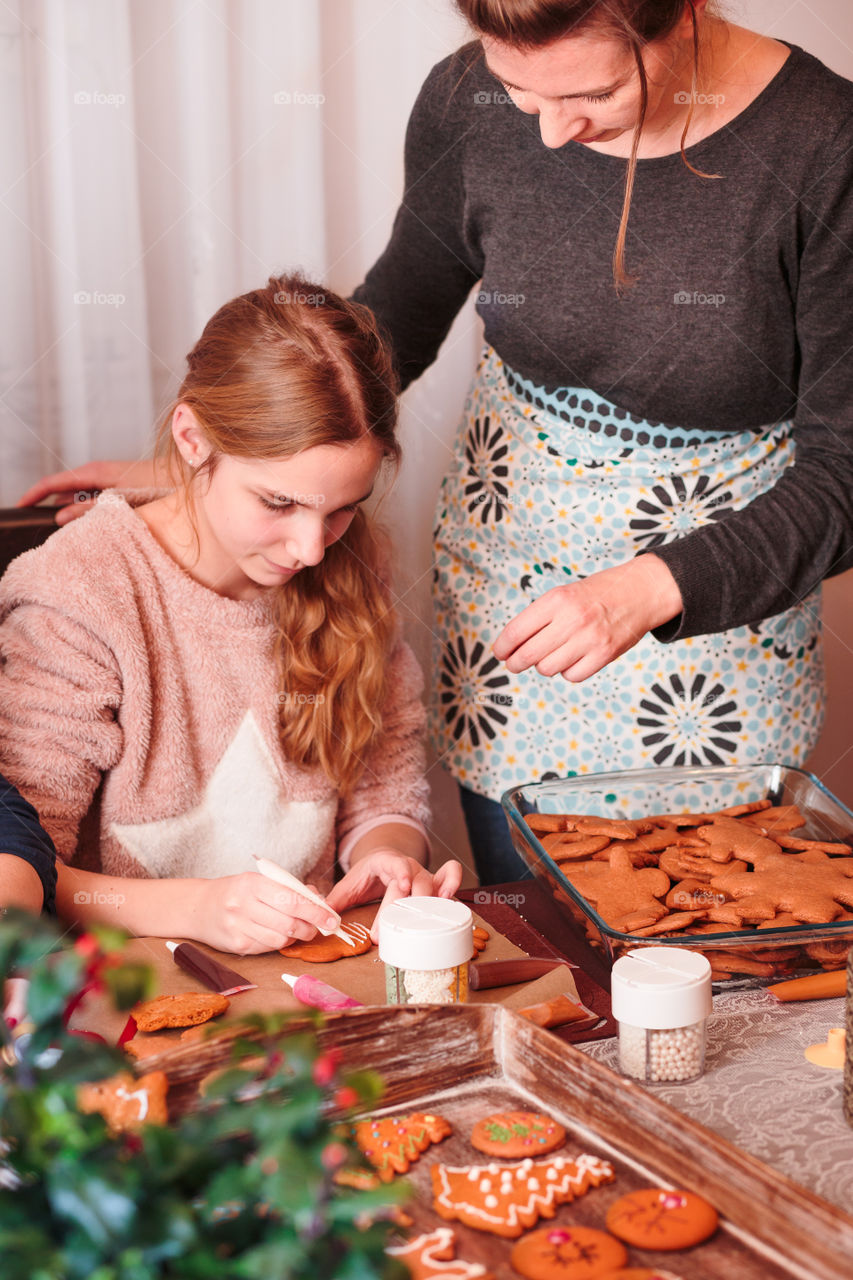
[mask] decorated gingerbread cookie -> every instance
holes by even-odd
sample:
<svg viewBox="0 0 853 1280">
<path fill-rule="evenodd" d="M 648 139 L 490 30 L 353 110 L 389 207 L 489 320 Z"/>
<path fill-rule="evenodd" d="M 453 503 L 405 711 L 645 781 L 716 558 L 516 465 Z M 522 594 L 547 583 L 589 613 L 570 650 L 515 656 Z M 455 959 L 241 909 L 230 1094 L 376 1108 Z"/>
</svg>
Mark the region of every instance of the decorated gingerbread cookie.
<svg viewBox="0 0 853 1280">
<path fill-rule="evenodd" d="M 440 1142 L 452 1132 L 451 1125 L 442 1118 L 428 1113 L 414 1113 L 406 1116 L 393 1116 L 359 1122 L 354 1126 L 353 1131 L 357 1144 L 384 1182 L 391 1182 L 395 1174 L 405 1174 L 411 1165 L 430 1145 Z"/>
<path fill-rule="evenodd" d="M 470 1140 L 474 1147 L 488 1155 L 511 1159 L 535 1155 L 544 1155 L 563 1145 L 566 1135 L 563 1127 L 543 1114 L 520 1111 L 512 1111 L 504 1113 L 496 1113 L 478 1122 L 473 1129 Z"/>
<path fill-rule="evenodd" d="M 645 1249 L 668 1250 L 686 1249 L 707 1239 L 715 1230 L 718 1224 L 718 1214 L 710 1204 L 699 1196 L 689 1191 L 648 1188 L 631 1193 L 615 1201 L 607 1211 L 606 1222 L 608 1230 L 631 1245 Z"/>
<path fill-rule="evenodd" d="M 663 1270 L 659 1268 L 635 1267 L 625 1267 L 613 1271 L 609 1271 L 596 1278 L 596 1280 L 682 1280 L 682 1278 L 669 1270 Z"/>
<path fill-rule="evenodd" d="M 342 923 L 341 930 L 351 939 L 353 946 L 333 934 L 325 938 L 320 935 L 309 941 L 299 941 L 281 949 L 282 955 L 310 962 L 323 963 L 363 954 L 371 949 L 372 943 L 369 930 L 365 925 L 358 923 Z"/>
<path fill-rule="evenodd" d="M 131 1014 L 140 1032 L 151 1032 L 170 1027 L 186 1027 L 198 1025 L 225 1012 L 229 1006 L 229 998 L 213 992 L 191 992 L 169 995 L 163 995 L 132 1007 Z"/>
<path fill-rule="evenodd" d="M 510 1258 L 512 1267 L 521 1275 L 532 1280 L 592 1280 L 624 1264 L 627 1260 L 627 1252 L 621 1243 L 603 1231 L 579 1226 L 565 1227 L 549 1227 L 535 1231 L 526 1236 L 513 1247 Z"/>
<path fill-rule="evenodd" d="M 469 1263 L 455 1258 L 456 1247 L 453 1231 L 449 1228 L 441 1227 L 430 1233 L 422 1235 L 404 1245 L 387 1247 L 386 1254 L 397 1258 L 406 1265 L 413 1280 L 432 1280 L 439 1277 L 446 1280 L 494 1280 L 494 1275 L 479 1263 Z"/>
<path fill-rule="evenodd" d="M 614 1175 L 610 1164 L 587 1154 L 581 1154 L 575 1159 L 556 1157 L 548 1161 L 534 1162 L 528 1158 L 515 1167 L 497 1165 L 453 1167 L 436 1164 L 431 1169 L 435 1211 L 442 1217 L 499 1235 L 514 1238 L 535 1225 L 540 1217 L 553 1218 L 558 1205 L 570 1202 L 592 1188 L 612 1180 Z"/>
<path fill-rule="evenodd" d="M 165 1124 L 168 1119 L 166 1096 L 170 1084 L 164 1072 L 152 1072 L 137 1079 L 128 1072 L 122 1072 L 101 1082 L 80 1084 L 77 1091 L 77 1105 L 83 1113 L 100 1113 L 114 1132 L 136 1130 L 146 1123 Z"/>
</svg>

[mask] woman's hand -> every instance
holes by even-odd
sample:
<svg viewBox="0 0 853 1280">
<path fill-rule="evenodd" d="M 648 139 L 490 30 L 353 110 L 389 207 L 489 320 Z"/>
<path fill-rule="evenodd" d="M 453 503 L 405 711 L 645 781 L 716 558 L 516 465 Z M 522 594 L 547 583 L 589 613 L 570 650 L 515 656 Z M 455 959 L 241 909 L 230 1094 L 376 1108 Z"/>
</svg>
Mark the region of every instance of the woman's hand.
<svg viewBox="0 0 853 1280">
<path fill-rule="evenodd" d="M 552 588 L 518 614 L 497 637 L 492 649 L 514 674 L 534 667 L 543 676 L 563 675 L 568 681 L 579 682 L 591 676 L 635 645 L 645 633 L 680 614 L 683 605 L 679 589 L 667 565 L 653 554 L 639 556 L 625 564 L 598 572 L 578 583 Z"/>
<path fill-rule="evenodd" d="M 452 860 L 444 863 L 434 874 L 414 859 L 390 849 L 381 849 L 369 853 L 356 862 L 333 888 L 326 899 L 330 907 L 340 914 L 349 907 L 373 900 L 381 895 L 383 904 L 401 897 L 429 895 L 452 898 L 461 884 L 463 870 L 460 863 Z"/>
<path fill-rule="evenodd" d="M 276 950 L 293 942 L 312 939 L 319 928 L 334 929 L 339 922 L 325 909 L 258 873 L 248 872 L 237 875 L 193 882 L 199 887 L 192 904 L 192 915 L 186 922 L 185 935 L 222 951 L 243 955 L 263 953 Z"/>
<path fill-rule="evenodd" d="M 84 514 L 91 507 L 98 492 L 110 487 L 137 488 L 153 488 L 164 482 L 156 463 L 150 460 L 132 461 L 98 461 L 49 475 L 32 486 L 18 501 L 18 507 L 35 505 L 49 497 L 56 497 L 57 512 L 56 521 L 60 526 Z"/>
</svg>

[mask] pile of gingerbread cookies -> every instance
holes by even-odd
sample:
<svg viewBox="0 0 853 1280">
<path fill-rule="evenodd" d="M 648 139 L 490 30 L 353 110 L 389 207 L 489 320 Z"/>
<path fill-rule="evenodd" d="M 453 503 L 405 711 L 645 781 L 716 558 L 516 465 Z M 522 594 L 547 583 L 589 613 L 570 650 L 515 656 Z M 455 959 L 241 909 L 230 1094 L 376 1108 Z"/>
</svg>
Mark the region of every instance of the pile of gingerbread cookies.
<svg viewBox="0 0 853 1280">
<path fill-rule="evenodd" d="M 571 1224 L 537 1227 L 538 1221 L 553 1219 L 560 1207 L 615 1179 L 610 1163 L 585 1153 L 570 1157 L 552 1154 L 565 1144 L 566 1130 L 548 1115 L 514 1110 L 490 1115 L 475 1123 L 469 1139 L 472 1147 L 490 1157 L 490 1163 L 459 1166 L 434 1163 L 430 1170 L 434 1211 L 438 1216 L 508 1240 L 508 1263 L 519 1276 L 542 1280 L 679 1280 L 674 1272 L 629 1262 L 628 1248 L 671 1252 L 690 1248 L 709 1238 L 718 1226 L 718 1215 L 711 1205 L 693 1192 L 651 1188 L 631 1192 L 612 1202 L 602 1217 L 602 1229 Z M 363 1120 L 352 1128 L 358 1145 L 375 1170 L 377 1179 L 386 1182 L 406 1173 L 426 1150 L 451 1135 L 452 1127 L 444 1118 L 433 1114 L 416 1113 Z M 453 1229 L 440 1227 L 387 1249 L 408 1266 L 412 1279 L 495 1280 L 486 1264 L 459 1259 Z"/>
<path fill-rule="evenodd" d="M 837 920 L 853 920 L 853 859 L 850 844 L 803 838 L 796 834 L 806 822 L 796 805 L 773 806 L 768 799 L 703 813 L 658 814 L 636 820 L 565 814 L 528 814 L 527 824 L 573 886 L 611 928 L 636 938 L 661 938 L 676 935 L 704 935 L 824 924 Z M 717 947 L 706 950 L 716 980 L 743 973 L 768 978 L 785 971 L 785 965 L 804 958 L 801 945 L 774 946 L 770 940 L 753 955 Z M 811 962 L 830 969 L 844 966 L 850 940 L 806 942 L 804 952 Z M 589 940 L 600 946 L 598 931 L 589 923 Z"/>
</svg>

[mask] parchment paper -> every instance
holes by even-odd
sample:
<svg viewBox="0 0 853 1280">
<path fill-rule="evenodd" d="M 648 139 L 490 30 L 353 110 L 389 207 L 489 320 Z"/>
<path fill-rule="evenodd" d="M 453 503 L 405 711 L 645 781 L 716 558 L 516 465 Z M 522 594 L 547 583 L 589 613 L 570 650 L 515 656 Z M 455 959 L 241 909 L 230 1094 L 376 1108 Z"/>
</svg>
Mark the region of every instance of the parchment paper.
<svg viewBox="0 0 853 1280">
<path fill-rule="evenodd" d="M 257 985 L 256 989 L 232 997 L 230 1008 L 218 1023 L 252 1012 L 294 1011 L 303 1008 L 280 975 L 284 972 L 293 975 L 308 973 L 367 1005 L 385 1005 L 385 971 L 375 946 L 367 953 L 328 963 L 310 963 L 273 953 L 243 957 L 226 954 L 195 944 Z M 500 1003 L 516 1010 L 566 993 L 573 1000 L 579 999 L 570 968 L 564 965 L 532 983 L 469 992 L 470 1003 Z M 168 994 L 206 989 L 176 965 L 163 938 L 134 938 L 125 948 L 123 958 L 151 965 L 157 977 L 157 994 Z M 126 1023 L 126 1014 L 115 1013 L 101 997 L 89 997 L 73 1016 L 72 1027 L 96 1032 L 114 1044 Z M 503 960 L 525 956 L 525 952 L 474 914 L 475 923 L 489 931 L 490 938 L 478 961 Z M 376 903 L 348 910 L 343 919 L 371 926 L 378 908 Z M 156 1034 L 179 1040 L 180 1031 L 163 1031 Z"/>
</svg>

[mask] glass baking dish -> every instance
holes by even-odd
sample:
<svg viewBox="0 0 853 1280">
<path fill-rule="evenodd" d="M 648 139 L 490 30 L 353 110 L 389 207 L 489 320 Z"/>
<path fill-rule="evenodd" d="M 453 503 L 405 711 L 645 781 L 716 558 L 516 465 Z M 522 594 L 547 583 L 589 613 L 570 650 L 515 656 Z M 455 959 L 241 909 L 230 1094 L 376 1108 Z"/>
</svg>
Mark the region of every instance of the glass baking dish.
<svg viewBox="0 0 853 1280">
<path fill-rule="evenodd" d="M 652 814 L 701 813 L 767 798 L 774 805 L 796 804 L 807 822 L 795 831 L 796 837 L 853 844 L 853 813 L 808 772 L 776 763 L 759 765 L 661 768 L 584 775 L 517 786 L 504 793 L 502 800 L 515 848 L 536 877 L 542 880 L 563 916 L 585 935 L 588 945 L 609 964 L 630 948 L 648 945 L 686 947 L 704 952 L 711 961 L 717 985 L 760 985 L 814 970 L 843 968 L 853 937 L 853 918 L 776 928 L 749 927 L 712 933 L 645 936 L 621 932 L 607 924 L 564 874 L 524 819 L 532 813 L 579 814 L 616 818 L 641 818 Z"/>
</svg>

